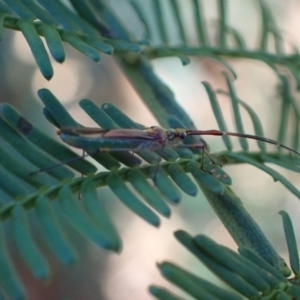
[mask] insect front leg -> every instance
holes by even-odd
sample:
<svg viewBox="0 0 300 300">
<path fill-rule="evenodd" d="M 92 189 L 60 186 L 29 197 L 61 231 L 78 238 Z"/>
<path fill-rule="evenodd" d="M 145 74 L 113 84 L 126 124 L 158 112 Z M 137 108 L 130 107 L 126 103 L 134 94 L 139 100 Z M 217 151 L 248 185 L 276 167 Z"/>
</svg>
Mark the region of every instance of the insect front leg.
<svg viewBox="0 0 300 300">
<path fill-rule="evenodd" d="M 202 170 L 211 174 L 212 174 L 210 171 L 206 169 L 204 165 L 205 157 L 206 156 L 207 156 L 210 162 L 215 165 L 222 167 L 222 165 L 214 160 L 208 152 L 206 143 L 201 141 L 201 142 L 193 144 L 178 144 L 174 147 L 177 148 L 183 148 L 196 149 L 200 149 L 201 151 L 201 162 L 200 166 L 201 170 Z"/>
</svg>

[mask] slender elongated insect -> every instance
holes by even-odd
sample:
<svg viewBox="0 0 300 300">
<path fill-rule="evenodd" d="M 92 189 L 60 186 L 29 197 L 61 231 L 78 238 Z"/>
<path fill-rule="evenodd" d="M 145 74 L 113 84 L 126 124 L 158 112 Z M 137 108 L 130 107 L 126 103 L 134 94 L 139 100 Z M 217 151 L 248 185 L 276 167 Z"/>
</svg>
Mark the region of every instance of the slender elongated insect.
<svg viewBox="0 0 300 300">
<path fill-rule="evenodd" d="M 115 151 L 129 151 L 136 152 L 143 149 L 152 150 L 163 149 L 166 145 L 175 148 L 201 148 L 204 156 L 205 148 L 205 143 L 197 143 L 190 145 L 179 143 L 189 136 L 201 136 L 205 135 L 218 136 L 223 136 L 223 135 L 247 138 L 261 141 L 281 147 L 300 155 L 299 152 L 274 140 L 254 135 L 216 130 L 200 130 L 172 129 L 166 129 L 156 126 L 142 129 L 112 129 L 90 128 L 67 127 L 57 131 L 63 141 L 70 145 L 84 150 L 90 152 L 97 150 L 104 152 Z"/>
</svg>

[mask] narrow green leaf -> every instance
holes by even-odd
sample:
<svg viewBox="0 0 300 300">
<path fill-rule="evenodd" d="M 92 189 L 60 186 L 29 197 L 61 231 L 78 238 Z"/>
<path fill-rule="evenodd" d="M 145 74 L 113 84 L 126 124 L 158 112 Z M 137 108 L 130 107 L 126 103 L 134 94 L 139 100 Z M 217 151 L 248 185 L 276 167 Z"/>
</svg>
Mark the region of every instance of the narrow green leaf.
<svg viewBox="0 0 300 300">
<path fill-rule="evenodd" d="M 119 40 L 121 41 L 115 40 L 108 40 L 104 39 L 104 41 L 109 42 L 109 44 L 113 46 L 115 50 L 126 51 L 139 52 L 141 51 L 141 47 L 140 45 L 135 43 L 130 43 L 125 41 Z"/>
<path fill-rule="evenodd" d="M 145 38 L 150 39 L 148 40 L 153 40 L 153 38 L 151 38 L 151 34 L 149 26 L 147 22 L 146 14 L 145 14 L 141 8 L 141 4 L 140 6 L 136 1 L 137 0 L 130 0 L 129 2 L 139 18 L 145 28 L 146 34 L 145 33 Z"/>
<path fill-rule="evenodd" d="M 93 2 L 93 10 L 94 8 L 96 14 L 100 16 L 103 21 L 107 24 L 111 30 L 111 33 L 115 36 L 117 36 L 123 39 L 127 40 L 130 38 L 128 33 L 124 26 L 116 16 L 109 5 L 102 1 L 96 1 L 98 2 Z"/>
<path fill-rule="evenodd" d="M 114 250 L 114 245 L 115 247 L 114 241 L 105 231 L 101 230 L 94 225 L 92 221 L 86 213 L 80 208 L 78 203 L 79 199 L 75 199 L 69 186 L 65 184 L 59 191 L 58 195 L 58 199 L 61 205 L 63 211 L 74 228 L 84 236 L 92 241 L 102 248 L 110 250 Z"/>
<path fill-rule="evenodd" d="M 164 160 L 173 162 L 177 160 L 178 159 L 178 155 L 176 151 L 169 147 L 164 147 L 161 149 L 155 150 L 155 153 L 162 157 Z"/>
<path fill-rule="evenodd" d="M 153 0 L 152 4 L 153 6 L 155 20 L 156 28 L 156 32 L 159 33 L 161 41 L 164 44 L 168 44 L 168 39 L 166 27 L 164 23 L 163 13 L 162 9 L 162 5 L 161 1 L 157 0 Z"/>
<path fill-rule="evenodd" d="M 178 286 L 185 291 L 190 294 L 197 299 L 202 300 L 218 300 L 219 298 L 215 296 L 208 291 L 201 285 L 197 284 L 198 283 L 191 279 L 189 275 L 192 275 L 176 266 L 174 264 L 166 262 L 162 262 L 164 263 L 158 264 L 158 266 L 163 276 L 177 286 Z M 224 300 L 226 299 L 225 297 Z"/>
<path fill-rule="evenodd" d="M 187 44 L 187 39 L 184 31 L 184 27 L 182 19 L 180 13 L 180 8 L 178 4 L 177 0 L 171 0 L 171 7 L 173 11 L 174 17 L 176 22 L 175 22 L 178 28 L 179 32 L 180 39 L 181 41 L 184 45 Z"/>
<path fill-rule="evenodd" d="M 60 125 L 59 124 L 51 114 L 49 110 L 45 107 L 42 110 L 42 112 L 45 118 L 53 125 L 57 128 L 60 128 Z"/>
<path fill-rule="evenodd" d="M 246 282 L 238 275 L 230 271 L 222 266 L 212 259 L 205 253 L 201 251 L 195 246 L 193 238 L 183 231 L 175 231 L 175 236 L 180 243 L 182 244 L 199 259 L 212 271 L 225 282 L 247 298 L 255 297 L 259 297 L 260 293 L 251 285 Z"/>
<path fill-rule="evenodd" d="M 248 163 L 260 169 L 265 172 L 271 176 L 272 176 L 275 181 L 279 181 L 291 192 L 299 198 L 300 198 L 300 191 L 288 180 L 279 173 L 263 164 L 256 161 L 250 157 L 246 154 L 229 153 L 225 154 L 230 157 L 246 163 Z"/>
<path fill-rule="evenodd" d="M 260 49 L 263 50 L 267 50 L 267 43 L 269 28 L 268 15 L 266 12 L 266 8 L 264 4 L 261 0 L 258 0 L 259 3 L 261 11 L 261 17 L 262 27 L 260 31 L 258 32 L 261 32 L 260 45 Z"/>
<path fill-rule="evenodd" d="M 300 166 L 294 161 L 292 157 L 287 157 L 287 159 L 282 159 L 275 154 L 275 155 L 262 154 L 258 156 L 263 162 L 272 163 L 282 167 L 299 173 L 300 171 Z"/>
<path fill-rule="evenodd" d="M 298 277 L 300 273 L 299 258 L 297 243 L 293 227 L 292 222 L 288 214 L 284 211 L 280 211 L 280 214 L 282 217 L 284 228 L 285 236 L 288 248 L 289 254 L 290 265 L 296 277 Z"/>
<path fill-rule="evenodd" d="M 9 256 L 7 251 L 6 242 L 2 225 L 0 228 L 0 264 L 1 268 L 0 277 L 0 283 L 1 289 L 5 292 L 9 299 L 16 300 L 25 299 L 25 293 L 22 284 L 15 271 L 14 266 Z"/>
<path fill-rule="evenodd" d="M 24 209 L 21 204 L 15 204 L 15 205 L 11 212 L 11 218 L 12 234 L 18 250 L 24 261 L 28 266 L 36 278 L 41 279 L 45 279 L 49 277 L 50 271 L 47 263 L 45 259 L 33 240 L 29 231 L 27 217 Z"/>
<path fill-rule="evenodd" d="M 234 28 L 230 26 L 226 25 L 226 30 L 227 34 L 231 34 L 235 42 L 237 50 L 238 49 L 244 50 L 248 48 L 247 47 L 242 35 Z"/>
<path fill-rule="evenodd" d="M 76 0 L 72 0 L 70 1 L 73 7 L 76 11 L 81 17 L 100 31 L 102 35 L 112 35 L 111 31 L 106 24 L 99 20 L 99 17 L 93 7 L 90 3 L 86 1 Z"/>
<path fill-rule="evenodd" d="M 262 36 L 260 40 L 260 48 L 263 50 L 267 50 L 268 42 L 268 37 L 273 36 L 275 44 L 276 53 L 280 55 L 281 54 L 283 53 L 283 41 L 280 33 L 275 22 L 272 14 L 271 13 L 270 9 L 265 2 L 266 1 L 258 0 L 261 9 L 262 27 Z"/>
<path fill-rule="evenodd" d="M 59 1 L 40 0 L 36 0 L 39 4 L 45 8 L 57 21 L 58 23 L 62 25 L 62 27 L 68 30 L 76 32 L 83 32 L 87 34 L 96 35 L 98 35 L 98 31 L 92 26 L 87 22 L 78 17 L 78 16 L 63 3 Z"/>
<path fill-rule="evenodd" d="M 180 189 L 186 193 L 192 196 L 196 195 L 198 191 L 197 187 L 184 171 L 181 166 L 177 163 L 173 163 L 171 164 L 170 164 L 167 171 L 170 176 Z"/>
<path fill-rule="evenodd" d="M 3 25 L 5 17 L 5 15 L 0 15 L 0 42 L 2 41 L 3 37 L 3 31 L 4 27 Z M 0 9 L 1 11 L 1 7 Z"/>
<path fill-rule="evenodd" d="M 69 32 L 64 32 L 62 35 L 62 39 L 67 42 L 79 51 L 90 58 L 96 62 L 100 61 L 100 55 L 98 51 L 85 42 L 80 38 L 76 35 Z"/>
<path fill-rule="evenodd" d="M 151 285 L 149 288 L 149 292 L 155 297 L 160 300 L 184 300 L 183 298 L 175 296 L 174 294 L 163 288 L 156 286 Z"/>
<path fill-rule="evenodd" d="M 259 136 L 263 137 L 264 135 L 262 125 L 259 118 L 253 109 L 246 103 L 239 99 L 238 100 L 239 104 L 243 106 L 245 108 L 249 115 L 252 121 L 256 135 Z M 258 147 L 263 151 L 266 151 L 266 145 L 264 142 L 257 140 Z"/>
<path fill-rule="evenodd" d="M 39 19 L 41 22 L 45 24 L 50 25 L 58 26 L 57 22 L 55 20 L 50 13 L 46 10 L 45 10 L 34 1 L 32 0 L 22 0 L 22 5 L 23 3 L 26 7 L 28 9 L 35 15 L 35 19 Z M 23 6 L 22 9 L 24 8 Z"/>
<path fill-rule="evenodd" d="M 238 103 L 238 99 L 234 86 L 230 77 L 228 73 L 227 72 L 223 72 L 223 74 L 225 77 L 229 92 L 229 94 L 231 102 L 234 115 L 235 124 L 238 132 L 241 133 L 245 133 L 244 131 L 241 114 L 240 113 Z M 247 140 L 244 138 L 239 138 L 240 143 L 241 147 L 245 150 L 249 150 L 249 146 Z"/>
<path fill-rule="evenodd" d="M 296 82 L 296 85 L 298 91 L 300 88 L 300 81 L 299 70 L 297 66 L 298 65 L 293 62 L 286 61 L 288 62 L 285 63 L 285 67 L 287 67 L 289 71 L 290 71 Z"/>
<path fill-rule="evenodd" d="M 195 23 L 197 29 L 198 37 L 199 40 L 201 45 L 205 46 L 209 44 L 208 41 L 207 34 L 207 30 L 204 23 L 203 12 L 203 7 L 201 1 L 202 0 L 193 0 L 193 8 Z"/>
<path fill-rule="evenodd" d="M 196 180 L 198 182 L 202 184 L 214 193 L 219 194 L 221 194 L 220 195 L 224 193 L 224 185 L 216 178 L 212 175 L 205 171 L 201 170 L 200 164 L 195 161 L 192 161 L 187 164 L 188 169 Z"/>
<path fill-rule="evenodd" d="M 110 152 L 110 155 L 116 159 L 118 161 L 119 161 L 128 167 L 137 167 L 141 165 L 142 161 L 135 155 L 129 152 L 124 151 L 120 152 L 112 152 L 114 151 Z"/>
<path fill-rule="evenodd" d="M 4 3 L 0 3 L 0 13 L 4 15 L 12 15 L 13 13 L 9 7 L 5 4 Z"/>
<path fill-rule="evenodd" d="M 110 45 L 101 41 L 100 39 L 94 38 L 85 38 L 84 41 L 91 46 L 99 51 L 103 52 L 110 55 L 113 54 L 114 48 Z"/>
<path fill-rule="evenodd" d="M 65 53 L 62 42 L 60 36 L 55 28 L 51 26 L 44 24 L 42 24 L 39 28 L 45 38 L 47 44 L 49 49 L 52 56 L 56 61 L 61 63 L 64 62 L 65 58 Z"/>
<path fill-rule="evenodd" d="M 281 102 L 280 117 L 280 121 L 277 140 L 282 143 L 284 143 L 285 139 L 284 139 L 287 134 L 288 129 L 287 124 L 288 126 L 288 120 L 290 116 L 289 112 L 291 104 L 290 85 L 287 76 L 282 75 L 280 74 L 279 76 L 281 80 L 282 85 L 281 86 Z"/>
<path fill-rule="evenodd" d="M 151 177 L 154 179 L 156 187 L 168 200 L 174 203 L 178 203 L 180 201 L 181 197 L 181 193 L 160 166 L 153 166 L 151 169 Z"/>
<path fill-rule="evenodd" d="M 169 217 L 171 214 L 171 210 L 161 197 L 152 186 L 148 183 L 146 178 L 142 172 L 138 169 L 132 169 L 128 174 L 128 179 L 129 181 L 135 189 L 148 204 L 154 209 L 161 214 L 166 217 Z"/>
<path fill-rule="evenodd" d="M 173 283 L 175 284 L 197 299 L 211 299 L 234 300 L 241 300 L 242 297 L 232 292 L 219 287 L 213 284 L 208 281 L 198 277 L 187 271 L 179 267 L 172 263 L 168 262 L 163 262 L 159 266 L 165 277 Z"/>
<path fill-rule="evenodd" d="M 111 247 L 114 251 L 119 252 L 122 247 L 121 239 L 112 221 L 107 213 L 103 204 L 98 198 L 97 194 L 96 187 L 92 180 L 87 178 L 83 182 L 80 187 L 81 194 L 83 199 L 86 210 L 89 215 L 95 223 L 102 230 L 107 233 L 111 240 Z"/>
<path fill-rule="evenodd" d="M 46 79 L 49 80 L 52 78 L 53 74 L 53 69 L 48 55 L 44 45 L 35 28 L 32 22 L 28 21 L 19 20 L 17 24 L 24 36 L 27 41 L 36 62 L 41 72 Z"/>
<path fill-rule="evenodd" d="M 119 128 L 118 124 L 101 108 L 96 105 L 95 103 L 88 99 L 84 99 L 80 101 L 80 106 L 97 124 L 103 128 L 108 129 L 115 129 Z"/>
<path fill-rule="evenodd" d="M 270 291 L 271 289 L 270 285 L 261 277 L 260 277 L 258 273 L 251 269 L 248 265 L 237 259 L 233 256 L 227 251 L 226 247 L 223 247 L 216 243 L 211 239 L 203 235 L 197 235 L 194 239 L 196 246 L 208 255 L 216 262 L 240 276 L 247 282 L 261 292 L 266 293 Z"/>
<path fill-rule="evenodd" d="M 60 127 L 72 127 L 72 126 L 76 127 L 79 125 L 71 116 L 58 99 L 52 94 L 50 90 L 43 88 L 38 91 L 38 95 L 41 100 L 54 119 L 59 123 Z"/>
<path fill-rule="evenodd" d="M 299 147 L 299 143 L 300 145 L 299 140 L 300 132 L 299 128 L 299 124 L 298 123 L 294 125 L 294 134 L 292 135 L 293 145 L 292 144 L 293 149 L 298 149 Z"/>
<path fill-rule="evenodd" d="M 295 297 L 295 300 L 300 300 L 300 287 L 299 287 L 295 285 L 291 285 L 288 290 L 288 293 L 294 297 Z"/>
<path fill-rule="evenodd" d="M 22 181 L 16 180 L 11 174 L 8 170 L 10 170 L 3 167 L 0 167 L 0 175 L 1 179 L 0 186 L 1 190 L 2 190 L 9 195 L 14 198 L 27 195 L 29 191 L 27 189 L 23 184 L 22 186 Z"/>
<path fill-rule="evenodd" d="M 142 218 L 150 224 L 155 226 L 159 226 L 160 221 L 157 215 L 145 205 L 130 191 L 126 185 L 118 175 L 112 172 L 107 177 L 106 182 L 112 191 L 125 205 Z"/>
<path fill-rule="evenodd" d="M 18 0 L 4 0 L 5 3 L 18 15 L 23 19 L 32 20 L 32 21 L 36 19 L 36 17 L 32 11 L 28 8 L 27 7 L 22 1 Z"/>
<path fill-rule="evenodd" d="M 275 300 L 288 300 L 292 299 L 290 297 L 290 295 L 283 291 L 281 291 L 276 295 Z"/>
<path fill-rule="evenodd" d="M 213 111 L 219 127 L 221 131 L 227 131 L 227 128 L 224 120 L 223 115 L 216 97 L 215 93 L 212 88 L 208 82 L 202 82 L 204 86 L 209 97 L 210 103 L 212 107 Z M 228 150 L 232 150 L 232 146 L 230 140 L 228 136 L 222 136 L 224 142 Z"/>
<path fill-rule="evenodd" d="M 0 214 L 2 213 L 3 205 L 5 206 L 8 203 L 12 203 L 14 199 L 15 198 L 11 196 L 5 192 L 1 189 L 0 190 L 0 205 L 1 209 L 0 210 Z"/>
<path fill-rule="evenodd" d="M 119 169 L 121 165 L 118 161 L 118 157 L 116 156 L 114 156 L 114 157 L 107 153 L 97 153 L 95 154 L 90 154 L 90 156 L 103 166 L 105 168 L 109 170 L 115 170 Z M 133 162 L 135 166 L 137 164 L 136 160 L 134 160 Z M 122 157 L 122 155 L 120 158 L 121 161 Z"/>
<path fill-rule="evenodd" d="M 46 240 L 49 247 L 60 261 L 65 264 L 73 263 L 76 259 L 76 254 L 73 248 L 65 235 L 59 225 L 55 215 L 54 211 L 47 198 L 42 194 L 38 196 L 35 204 L 35 208 L 43 233 L 43 235 Z"/>
<path fill-rule="evenodd" d="M 218 0 L 218 4 L 219 16 L 218 37 L 218 43 L 221 48 L 225 48 L 227 46 L 226 43 L 226 31 L 227 27 L 226 22 L 226 1 L 224 0 Z"/>
<path fill-rule="evenodd" d="M 224 246 L 220 246 L 225 250 L 226 255 L 230 255 L 237 265 L 241 264 L 247 268 L 249 268 L 255 273 L 257 277 L 262 279 L 265 282 L 271 287 L 277 285 L 280 281 L 274 276 L 269 272 L 259 266 L 241 255 L 238 253 Z M 243 266 L 242 269 L 238 269 L 238 272 L 243 273 Z M 221 264 L 223 260 L 222 259 Z"/>
<path fill-rule="evenodd" d="M 261 268 L 265 270 L 273 276 L 277 278 L 278 282 L 284 282 L 287 280 L 286 279 L 281 273 L 265 260 L 254 251 L 248 248 L 244 247 L 242 247 L 238 248 L 238 250 L 241 255 L 249 260 Z"/>
</svg>

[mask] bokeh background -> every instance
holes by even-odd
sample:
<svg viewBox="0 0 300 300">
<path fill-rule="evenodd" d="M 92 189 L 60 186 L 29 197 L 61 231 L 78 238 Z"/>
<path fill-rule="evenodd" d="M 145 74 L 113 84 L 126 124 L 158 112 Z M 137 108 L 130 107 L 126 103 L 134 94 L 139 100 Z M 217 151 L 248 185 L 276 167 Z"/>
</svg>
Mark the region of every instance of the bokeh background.
<svg viewBox="0 0 300 300">
<path fill-rule="evenodd" d="M 205 199 L 200 190 L 196 198 L 184 195 L 180 204 L 172 207 L 172 215 L 170 219 L 163 219 L 159 229 L 151 227 L 132 213 L 120 203 L 108 189 L 102 187 L 99 191 L 99 196 L 105 203 L 123 239 L 123 253 L 115 254 L 102 250 L 78 235 L 64 219 L 60 220 L 68 231 L 80 258 L 74 266 L 62 266 L 47 249 L 32 212 L 32 226 L 36 233 L 36 238 L 50 261 L 53 277 L 47 282 L 37 281 L 21 261 L 11 241 L 10 250 L 16 265 L 29 292 L 29 300 L 71 299 L 76 300 L 93 299 L 113 300 L 117 299 L 128 300 L 152 299 L 147 290 L 148 286 L 153 283 L 171 287 L 160 275 L 156 267 L 156 263 L 166 259 L 176 262 L 196 273 L 215 282 L 219 282 L 205 267 L 190 255 L 173 237 L 173 232 L 178 229 L 183 229 L 194 235 L 199 233 L 208 235 L 220 243 L 236 249 L 235 244 Z M 37 96 L 37 90 L 41 88 L 49 88 L 79 122 L 87 126 L 95 125 L 91 119 L 79 108 L 78 103 L 82 98 L 89 98 L 99 105 L 108 102 L 112 103 L 137 122 L 148 126 L 157 125 L 157 122 L 122 73 L 112 57 L 103 54 L 98 65 L 66 44 L 66 61 L 61 65 L 53 61 L 54 76 L 49 82 L 44 79 L 37 68 L 29 48 L 21 34 L 7 29 L 0 47 L 0 101 L 12 104 L 27 118 L 40 128 L 56 139 L 54 127 L 46 121 L 42 114 L 42 105 Z M 279 183 L 274 183 L 270 176 L 248 165 L 223 167 L 233 179 L 233 189 L 241 198 L 246 208 L 261 227 L 281 255 L 288 260 L 281 219 L 277 212 L 284 209 L 292 216 L 296 233 L 300 231 L 300 201 Z M 218 128 L 201 81 L 209 81 L 214 89 L 226 89 L 225 82 L 222 72 L 225 68 L 214 61 L 204 58 L 192 58 L 190 65 L 182 66 L 178 58 L 165 58 L 152 60 L 157 75 L 171 88 L 180 104 L 190 115 L 200 130 Z M 273 71 L 263 63 L 244 59 L 230 59 L 229 62 L 238 75 L 235 86 L 240 98 L 251 106 L 259 116 L 263 125 L 265 136 L 276 139 L 278 127 L 278 117 L 281 103 L 278 92 L 278 81 Z M 229 0 L 229 23 L 240 31 L 246 40 L 247 46 L 253 49 L 257 47 L 260 30 L 260 18 L 259 7 L 256 1 Z M 269 5 L 287 41 L 300 45 L 299 36 L 300 22 L 299 18 L 300 0 L 268 0 Z M 121 18 L 138 37 L 142 37 L 146 29 L 138 21 L 132 9 L 125 0 L 109 0 Z M 203 4 L 210 41 L 215 41 L 217 34 L 217 1 L 205 0 Z M 192 13 L 189 0 L 180 0 L 180 4 L 187 21 L 186 26 L 191 28 L 186 32 L 192 44 L 197 37 L 192 25 L 188 21 Z M 230 101 L 221 94 L 218 98 L 230 130 L 234 131 Z M 300 188 L 299 175 L 275 166 L 274 168 L 289 179 L 296 187 Z M 220 137 L 206 138 L 213 152 L 222 151 L 225 147 Z M 176 32 L 172 32 L 172 19 L 166 13 L 166 23 L 174 44 L 178 43 Z M 245 127 L 248 133 L 254 133 L 248 114 L 243 114 Z M 147 12 L 152 0 L 139 0 Z M 257 150 L 255 142 L 250 142 L 252 148 Z M 233 140 L 237 151 L 239 147 L 238 142 Z M 289 51 L 290 47 L 287 42 L 285 50 Z M 299 99 L 299 94 L 293 92 L 295 97 Z M 159 41 L 154 39 L 153 43 L 158 45 Z M 161 0 L 165 4 L 169 1 Z M 186 299 L 191 299 L 183 294 Z"/>
</svg>

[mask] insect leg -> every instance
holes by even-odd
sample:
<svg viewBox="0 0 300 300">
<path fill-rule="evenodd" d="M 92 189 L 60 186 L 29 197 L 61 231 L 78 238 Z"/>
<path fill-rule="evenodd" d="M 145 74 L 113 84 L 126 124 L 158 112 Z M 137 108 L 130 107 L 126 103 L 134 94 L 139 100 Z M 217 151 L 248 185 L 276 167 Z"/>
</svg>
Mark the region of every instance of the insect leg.
<svg viewBox="0 0 300 300">
<path fill-rule="evenodd" d="M 211 174 L 211 172 L 205 169 L 204 164 L 205 154 L 211 162 L 213 164 L 222 167 L 222 165 L 215 161 L 207 151 L 206 147 L 206 143 L 196 143 L 194 144 L 178 144 L 173 147 L 176 148 L 182 148 L 201 149 L 201 162 L 200 166 L 201 170 L 202 170 Z"/>
</svg>

